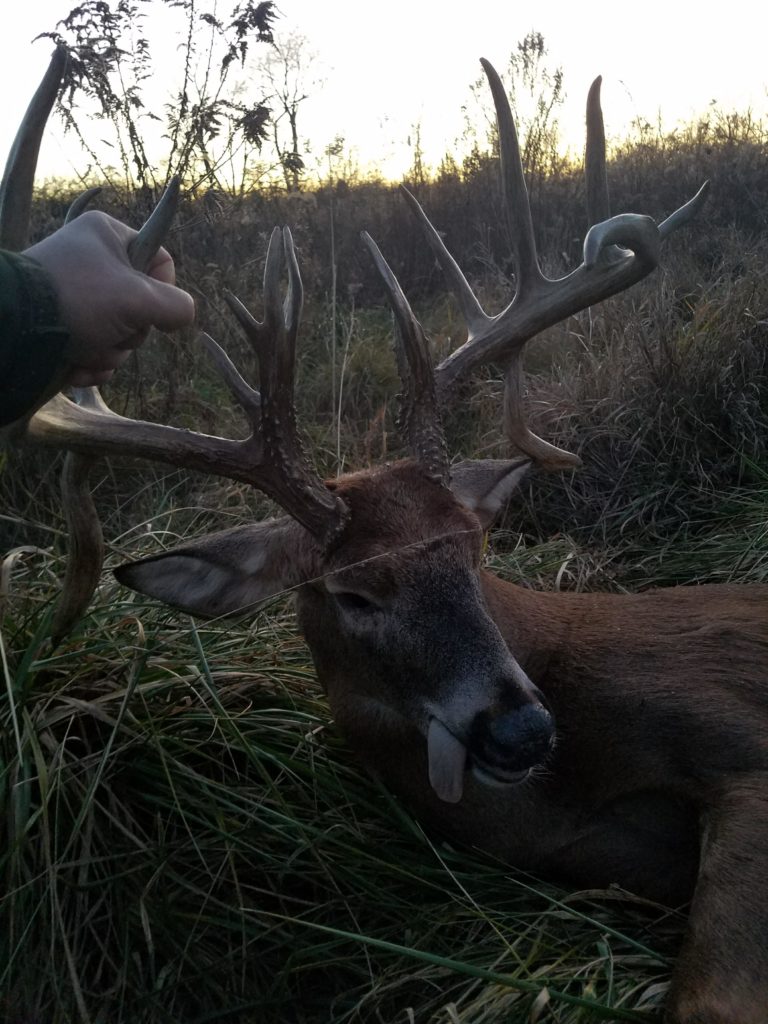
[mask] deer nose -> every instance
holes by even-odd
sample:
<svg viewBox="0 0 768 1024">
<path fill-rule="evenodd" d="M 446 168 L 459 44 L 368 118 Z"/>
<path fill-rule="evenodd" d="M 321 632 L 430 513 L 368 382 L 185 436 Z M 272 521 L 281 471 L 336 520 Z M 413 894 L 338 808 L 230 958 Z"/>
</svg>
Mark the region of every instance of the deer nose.
<svg viewBox="0 0 768 1024">
<path fill-rule="evenodd" d="M 505 772 L 517 772 L 526 770 L 542 763 L 550 752 L 554 741 L 554 723 L 550 712 L 541 703 L 527 703 L 516 709 L 497 713 L 482 712 L 476 716 L 471 732 L 470 749 L 489 769 L 498 768 Z"/>
</svg>

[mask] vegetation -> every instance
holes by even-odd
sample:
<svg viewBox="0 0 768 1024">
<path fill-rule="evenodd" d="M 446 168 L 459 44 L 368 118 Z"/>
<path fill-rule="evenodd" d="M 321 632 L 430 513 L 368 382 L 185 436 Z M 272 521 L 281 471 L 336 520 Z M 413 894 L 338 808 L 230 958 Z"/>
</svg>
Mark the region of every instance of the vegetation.
<svg viewBox="0 0 768 1024">
<path fill-rule="evenodd" d="M 573 893 L 425 835 L 399 802 L 357 767 L 332 723 L 286 600 L 277 601 L 246 622 L 198 624 L 129 596 L 107 575 L 89 614 L 73 636 L 52 649 L 46 633 L 64 563 L 55 466 L 34 453 L 9 451 L 2 472 L 0 603 L 0 873 L 0 1016 L 11 1024 L 203 1022 L 491 1024 L 656 1019 L 685 918 L 679 911 L 645 904 L 619 890 Z M 536 477 L 493 537 L 487 563 L 500 574 L 538 587 L 624 589 L 678 582 L 768 580 L 768 166 L 765 129 L 750 118 L 715 118 L 663 139 L 645 132 L 616 151 L 610 168 L 614 209 L 666 215 L 709 176 L 713 194 L 703 217 L 669 244 L 661 271 L 631 291 L 546 333 L 529 347 L 529 407 L 540 434 L 581 453 L 585 469 L 567 477 Z M 237 196 L 213 189 L 187 203 L 172 243 L 182 280 L 198 297 L 201 323 L 246 367 L 249 357 L 219 299 L 225 285 L 252 302 L 271 224 L 287 221 L 295 232 L 308 293 L 299 384 L 300 414 L 318 461 L 329 472 L 397 455 L 389 313 L 356 238 L 363 226 L 377 238 L 441 352 L 461 341 L 461 323 L 424 245 L 392 187 L 336 176 L 332 184 L 292 194 L 279 190 Z M 102 466 L 97 490 L 112 562 L 266 512 L 265 502 L 242 487 L 134 465 Z M 419 198 L 490 307 L 508 301 L 512 286 L 491 154 L 479 147 L 462 167 L 447 161 L 436 178 L 417 181 Z M 242 427 L 192 339 L 162 338 L 145 347 L 108 390 L 115 409 L 223 433 Z M 550 274 L 576 265 L 585 228 L 579 175 L 559 163 L 543 171 L 533 201 L 540 246 Z M 500 384 L 490 375 L 475 383 L 447 424 L 456 453 L 500 455 Z M 37 231 L 44 234 L 60 219 L 68 198 L 64 190 L 37 203 Z M 113 193 L 105 205 L 127 218 L 131 201 Z"/>
</svg>

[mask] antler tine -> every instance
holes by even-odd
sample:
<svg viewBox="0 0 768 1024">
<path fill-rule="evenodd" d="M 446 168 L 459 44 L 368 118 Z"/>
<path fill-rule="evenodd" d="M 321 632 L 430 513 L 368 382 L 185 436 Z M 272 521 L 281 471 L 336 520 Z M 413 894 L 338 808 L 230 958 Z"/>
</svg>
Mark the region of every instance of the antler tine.
<svg viewBox="0 0 768 1024">
<path fill-rule="evenodd" d="M 324 545 L 332 545 L 343 528 L 348 515 L 346 505 L 329 491 L 320 478 L 310 467 L 297 427 L 294 403 L 295 351 L 303 298 L 303 288 L 290 230 L 275 228 L 270 238 L 264 276 L 264 320 L 258 323 L 236 296 L 226 293 L 226 300 L 254 349 L 259 363 L 260 391 L 260 427 L 251 440 L 259 446 L 250 474 L 250 483 L 271 497 L 304 526 Z M 284 305 L 279 291 L 284 258 L 287 265 L 289 284 Z"/>
<path fill-rule="evenodd" d="M 254 336 L 258 339 L 257 352 L 262 393 L 270 395 L 268 400 L 283 415 L 294 416 L 293 392 L 295 375 L 295 358 L 298 330 L 303 300 L 303 289 L 291 233 L 288 228 L 276 228 L 272 232 L 268 249 L 264 279 L 264 296 L 265 314 L 264 327 Z M 288 287 L 284 301 L 281 296 L 281 281 L 284 258 L 288 272 Z"/>
<path fill-rule="evenodd" d="M 503 418 L 505 435 L 522 452 L 547 471 L 573 470 L 581 467 L 582 461 L 579 456 L 558 447 L 535 434 L 528 427 L 525 416 L 524 397 L 524 376 L 522 364 L 523 351 L 521 347 L 511 353 L 505 371 L 505 380 L 503 404 Z"/>
<path fill-rule="evenodd" d="M 470 334 L 486 325 L 491 319 L 484 311 L 457 263 L 448 251 L 441 237 L 428 218 L 420 204 L 408 189 L 401 185 L 400 191 L 423 230 L 426 238 L 459 304 Z"/>
<path fill-rule="evenodd" d="M 586 112 L 587 136 L 585 154 L 585 170 L 587 217 L 591 232 L 602 222 L 610 219 L 610 205 L 606 161 L 606 148 L 603 116 L 600 99 L 602 77 L 598 76 L 593 82 L 588 93 Z M 656 226 L 661 240 L 694 218 L 704 205 L 709 188 L 709 182 L 705 181 L 693 198 Z M 596 262 L 600 249 L 610 242 L 598 232 L 592 234 L 589 247 L 585 238 L 585 264 L 589 266 Z M 647 233 L 641 232 L 634 240 L 636 245 L 642 246 Z M 631 235 L 622 233 L 622 237 L 626 243 Z M 620 233 L 620 229 L 616 228 L 616 238 Z"/>
<path fill-rule="evenodd" d="M 8 157 L 0 189 L 0 247 L 14 251 L 20 251 L 26 247 L 30 219 L 33 184 L 39 149 L 47 120 L 57 96 L 68 58 L 66 48 L 59 45 L 52 55 L 48 68 L 25 113 Z"/>
<path fill-rule="evenodd" d="M 286 226 L 283 230 L 284 248 L 288 274 L 288 287 L 283 308 L 283 312 L 286 329 L 290 344 L 285 347 L 286 353 L 290 353 L 291 363 L 288 374 L 291 380 L 294 376 L 294 368 L 297 337 L 303 308 L 304 292 L 297 258 L 290 229 Z"/>
<path fill-rule="evenodd" d="M 199 338 L 234 398 L 243 410 L 252 427 L 257 428 L 260 421 L 261 395 L 247 383 L 221 346 L 207 333 L 201 332 Z"/>
<path fill-rule="evenodd" d="M 600 99 L 602 77 L 598 76 L 593 82 L 588 93 L 586 112 L 586 133 L 585 166 L 587 221 L 590 226 L 610 218 L 610 205 L 606 163 L 606 151 L 604 123 Z"/>
<path fill-rule="evenodd" d="M 88 189 L 76 197 L 68 209 L 64 222 L 66 224 L 71 222 L 82 214 L 90 204 L 92 200 L 102 192 L 102 188 L 99 185 Z"/>
<path fill-rule="evenodd" d="M 63 464 L 60 481 L 62 502 L 67 526 L 67 554 L 65 575 L 51 625 L 51 634 L 54 645 L 59 642 L 83 616 L 99 583 L 105 555 L 105 547 L 102 528 L 90 488 L 90 475 L 96 459 L 92 456 L 68 451 Z"/>
<path fill-rule="evenodd" d="M 693 198 L 675 211 L 658 225 L 659 236 L 664 239 L 679 228 L 692 220 L 704 206 L 710 187 L 710 183 L 707 179 L 702 185 Z"/>
<path fill-rule="evenodd" d="M 449 459 L 437 401 L 432 363 L 427 340 L 421 325 L 414 315 L 398 281 L 371 236 L 366 232 L 361 232 L 361 238 L 371 254 L 384 283 L 393 311 L 397 327 L 395 351 L 399 375 L 403 386 L 401 401 L 401 427 L 414 454 L 436 480 L 447 484 L 449 477 Z"/>
<path fill-rule="evenodd" d="M 167 185 L 162 196 L 147 220 L 138 233 L 128 245 L 128 257 L 133 268 L 145 273 L 167 236 L 178 208 L 180 193 L 180 178 L 174 175 Z"/>
<path fill-rule="evenodd" d="M 515 302 L 528 293 L 537 291 L 545 280 L 539 268 L 535 238 L 517 133 L 508 98 L 501 79 L 489 61 L 481 57 L 481 62 L 490 86 L 495 108 L 498 128 L 502 197 L 508 221 L 515 258 L 516 286 Z M 469 332 L 468 342 L 472 341 L 474 335 L 488 328 L 495 318 L 485 313 L 463 274 L 418 202 L 406 188 L 401 185 L 401 191 L 411 210 L 421 225 L 427 239 L 462 309 Z"/>
<path fill-rule="evenodd" d="M 500 77 L 491 64 L 484 58 L 480 59 L 491 89 L 496 113 L 498 131 L 501 181 L 504 204 L 509 224 L 515 257 L 516 287 L 516 301 L 530 292 L 535 292 L 544 280 L 539 267 L 531 213 L 517 133 L 506 91 Z"/>
</svg>

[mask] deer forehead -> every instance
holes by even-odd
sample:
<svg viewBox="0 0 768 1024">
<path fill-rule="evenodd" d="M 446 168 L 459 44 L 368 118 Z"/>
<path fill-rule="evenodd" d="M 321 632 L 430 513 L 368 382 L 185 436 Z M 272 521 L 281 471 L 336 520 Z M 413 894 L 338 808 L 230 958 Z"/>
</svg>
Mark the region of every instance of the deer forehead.
<svg viewBox="0 0 768 1024">
<path fill-rule="evenodd" d="M 440 564 L 477 564 L 483 534 L 477 518 L 458 501 L 448 489 L 430 479 L 418 465 L 404 462 L 395 465 L 342 477 L 330 485 L 350 509 L 349 520 L 341 541 L 326 559 L 326 570 L 335 574 L 337 581 L 353 579 L 357 569 L 380 577 L 382 582 L 399 581 Z"/>
<path fill-rule="evenodd" d="M 476 569 L 479 545 L 474 543 L 474 532 L 471 538 L 448 535 L 412 542 L 402 547 L 372 551 L 363 556 L 361 548 L 348 552 L 340 551 L 337 558 L 345 560 L 338 568 L 326 569 L 323 577 L 326 589 L 333 593 L 345 590 L 364 590 L 381 598 L 389 598 L 398 593 L 428 591 L 435 600 L 467 586 L 467 575 Z"/>
<path fill-rule="evenodd" d="M 344 543 L 348 545 L 365 540 L 378 538 L 390 548 L 409 542 L 427 541 L 443 536 L 478 532 L 478 520 L 454 495 L 446 486 L 432 479 L 420 464 L 409 459 L 394 464 L 345 475 L 326 485 L 344 501 L 350 511 L 350 521 L 345 531 Z"/>
</svg>

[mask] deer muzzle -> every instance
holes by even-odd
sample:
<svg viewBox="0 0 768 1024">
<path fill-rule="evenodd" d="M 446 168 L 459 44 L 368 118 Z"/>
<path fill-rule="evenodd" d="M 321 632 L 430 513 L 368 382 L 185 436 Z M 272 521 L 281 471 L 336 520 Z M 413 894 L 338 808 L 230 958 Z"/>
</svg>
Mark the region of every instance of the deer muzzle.
<svg viewBox="0 0 768 1024">
<path fill-rule="evenodd" d="M 554 740 L 554 726 L 551 714 L 543 703 L 524 703 L 517 709 L 498 712 L 484 711 L 477 714 L 470 729 L 468 747 L 475 772 L 482 780 L 504 784 L 514 783 L 527 775 L 530 769 L 542 763 L 550 753 Z"/>
<path fill-rule="evenodd" d="M 554 720 L 543 699 L 539 700 L 532 694 L 531 700 L 509 709 L 485 709 L 475 714 L 467 730 L 450 729 L 439 717 L 431 717 L 427 733 L 428 758 L 430 784 L 439 798 L 453 804 L 463 796 L 465 771 L 470 770 L 477 779 L 486 785 L 507 786 L 519 784 L 527 778 L 532 768 L 542 764 L 550 754 L 555 742 Z"/>
</svg>

